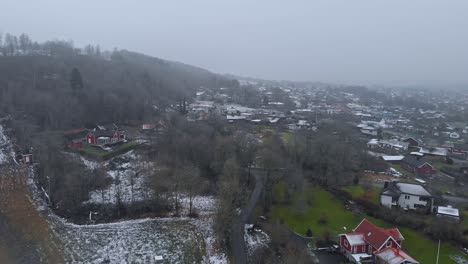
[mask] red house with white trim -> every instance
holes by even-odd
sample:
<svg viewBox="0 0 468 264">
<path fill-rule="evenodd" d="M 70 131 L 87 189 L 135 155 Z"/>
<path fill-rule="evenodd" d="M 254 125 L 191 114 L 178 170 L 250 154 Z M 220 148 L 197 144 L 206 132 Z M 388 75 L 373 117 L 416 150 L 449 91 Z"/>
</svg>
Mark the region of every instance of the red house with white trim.
<svg viewBox="0 0 468 264">
<path fill-rule="evenodd" d="M 366 219 L 363 219 L 359 225 L 354 229 L 352 233 L 340 234 L 340 244 L 342 253 L 351 261 L 355 263 L 370 263 L 374 262 L 380 264 L 418 264 L 418 262 L 407 254 L 401 248 L 404 237 L 397 228 L 387 229 L 383 229 L 378 227 Z"/>
</svg>

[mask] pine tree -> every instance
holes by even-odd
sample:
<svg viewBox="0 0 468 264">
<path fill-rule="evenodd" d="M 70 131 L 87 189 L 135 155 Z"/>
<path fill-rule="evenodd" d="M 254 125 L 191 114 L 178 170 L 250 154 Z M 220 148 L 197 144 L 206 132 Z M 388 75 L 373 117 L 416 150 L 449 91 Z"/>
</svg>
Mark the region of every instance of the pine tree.
<svg viewBox="0 0 468 264">
<path fill-rule="evenodd" d="M 70 84 L 73 91 L 84 88 L 83 87 L 83 82 L 81 74 L 77 68 L 75 66 L 71 72 Z"/>
</svg>

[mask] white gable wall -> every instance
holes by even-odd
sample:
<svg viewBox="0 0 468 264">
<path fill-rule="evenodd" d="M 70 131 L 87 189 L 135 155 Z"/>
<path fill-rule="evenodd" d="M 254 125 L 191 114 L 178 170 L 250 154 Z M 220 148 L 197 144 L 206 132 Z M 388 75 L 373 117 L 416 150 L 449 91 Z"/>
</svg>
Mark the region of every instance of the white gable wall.
<svg viewBox="0 0 468 264">
<path fill-rule="evenodd" d="M 407 194 L 402 193 L 399 198 L 398 203 L 401 208 L 416 209 L 418 209 L 413 205 L 417 204 L 425 206 L 427 205 L 427 202 L 425 201 L 420 201 L 419 198 L 421 196 L 418 196 Z M 405 199 L 408 198 L 410 199 Z"/>
<path fill-rule="evenodd" d="M 383 193 L 380 197 L 380 201 L 382 205 L 390 208 L 392 207 L 392 197 L 387 195 L 383 195 Z"/>
</svg>

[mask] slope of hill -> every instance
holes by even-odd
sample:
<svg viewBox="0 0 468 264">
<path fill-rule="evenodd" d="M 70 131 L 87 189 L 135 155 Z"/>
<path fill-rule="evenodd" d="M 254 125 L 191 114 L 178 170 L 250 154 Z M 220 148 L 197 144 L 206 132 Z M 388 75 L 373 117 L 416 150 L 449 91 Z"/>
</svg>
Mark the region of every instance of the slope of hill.
<svg viewBox="0 0 468 264">
<path fill-rule="evenodd" d="M 213 87 L 237 85 L 237 82 L 199 68 L 180 63 L 167 61 L 127 51 L 117 51 L 112 54 L 111 59 L 107 59 L 97 56 L 81 55 L 76 53 L 55 55 L 38 55 L 0 56 L 0 112 L 11 114 L 17 119 L 28 119 L 30 123 L 42 129 L 60 129 L 78 127 L 88 124 L 115 122 L 142 121 L 151 117 L 155 106 L 164 108 L 185 98 L 190 99 L 200 86 Z M 72 78 L 71 73 L 75 67 L 83 84 L 72 89 L 71 82 Z"/>
</svg>

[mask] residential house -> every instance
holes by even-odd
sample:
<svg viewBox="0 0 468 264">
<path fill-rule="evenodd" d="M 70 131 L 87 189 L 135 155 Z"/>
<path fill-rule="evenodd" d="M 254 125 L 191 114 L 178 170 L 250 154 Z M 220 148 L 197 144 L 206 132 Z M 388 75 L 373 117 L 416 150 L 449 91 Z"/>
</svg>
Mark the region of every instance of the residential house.
<svg viewBox="0 0 468 264">
<path fill-rule="evenodd" d="M 384 229 L 378 227 L 366 219 L 363 219 L 359 225 L 351 233 L 339 234 L 341 251 L 351 262 L 356 263 L 373 262 L 381 264 L 416 264 L 420 263 L 410 256 L 401 249 L 404 238 L 400 231 L 396 228 Z"/>
<path fill-rule="evenodd" d="M 384 206 L 391 208 L 395 206 L 401 208 L 414 210 L 420 208 L 425 209 L 429 212 L 432 210 L 434 199 L 430 192 L 425 189 L 422 185 L 406 183 L 398 182 L 386 182 L 383 190 L 380 196 L 380 203 Z"/>
<path fill-rule="evenodd" d="M 404 151 L 408 149 L 409 143 L 407 142 L 400 141 L 396 139 L 390 139 L 388 140 L 380 140 L 379 143 L 380 147 L 393 150 Z"/>
<path fill-rule="evenodd" d="M 437 160 L 445 160 L 448 154 L 448 150 L 447 148 L 435 147 L 420 147 L 419 152 L 425 155 L 426 158 Z"/>
<path fill-rule="evenodd" d="M 404 156 L 400 155 L 385 155 L 380 157 L 385 161 L 390 163 L 397 164 L 401 163 L 401 162 L 404 158 Z"/>
<path fill-rule="evenodd" d="M 86 137 L 88 133 L 87 129 L 81 128 L 80 129 L 76 129 L 70 130 L 64 132 L 64 136 L 67 142 L 68 147 L 73 148 L 83 148 L 86 143 Z"/>
<path fill-rule="evenodd" d="M 468 144 L 459 144 L 455 143 L 451 150 L 452 153 L 455 154 L 468 154 Z"/>
<path fill-rule="evenodd" d="M 365 126 L 360 129 L 361 133 L 369 136 L 378 136 L 380 134 L 379 130 L 371 126 Z"/>
<path fill-rule="evenodd" d="M 412 148 L 413 147 L 420 147 L 422 145 L 422 141 L 421 140 L 410 137 L 404 139 L 401 141 L 408 143 L 408 146 Z"/>
<path fill-rule="evenodd" d="M 415 155 L 407 155 L 402 159 L 401 163 L 401 167 L 407 171 L 419 176 L 429 176 L 435 174 L 438 170 L 432 165 L 423 157 Z"/>
<path fill-rule="evenodd" d="M 95 129 L 88 131 L 88 133 L 86 139 L 86 143 L 90 145 L 99 145 L 97 146 L 109 145 L 118 143 L 122 142 L 125 138 L 125 134 L 114 124 L 110 126 L 100 126 L 98 125 Z"/>
</svg>

